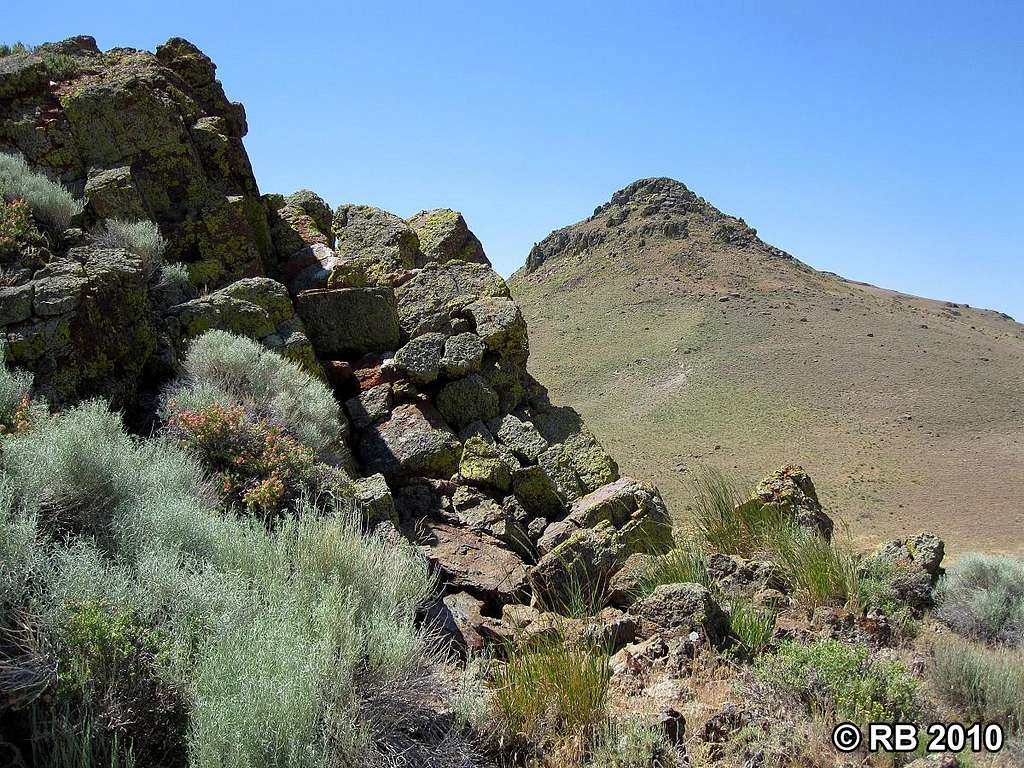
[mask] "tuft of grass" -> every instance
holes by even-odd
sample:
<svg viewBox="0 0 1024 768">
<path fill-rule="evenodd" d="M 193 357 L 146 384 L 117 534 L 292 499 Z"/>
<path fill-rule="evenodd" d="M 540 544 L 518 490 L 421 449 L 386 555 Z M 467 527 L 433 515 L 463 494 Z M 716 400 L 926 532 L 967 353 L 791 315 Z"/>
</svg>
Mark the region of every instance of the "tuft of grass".
<svg viewBox="0 0 1024 768">
<path fill-rule="evenodd" d="M 337 449 L 343 433 L 338 404 L 325 384 L 307 373 L 294 363 L 270 351 L 255 341 L 222 331 L 209 331 L 192 341 L 182 363 L 182 373 L 164 394 L 162 412 L 166 420 L 179 411 L 199 412 L 216 405 L 227 407 L 240 406 L 253 418 L 269 422 L 297 439 L 313 451 Z"/>
<path fill-rule="evenodd" d="M 525 751 L 538 751 L 543 754 L 557 754 L 567 761 L 578 760 L 584 753 L 606 713 L 608 686 L 611 675 L 609 654 L 606 649 L 582 642 L 571 642 L 559 632 L 552 635 L 511 644 L 491 681 L 494 692 L 494 704 L 502 736 Z"/>
<path fill-rule="evenodd" d="M 824 605 L 848 605 L 854 608 L 860 608 L 862 590 L 858 556 L 848 547 L 837 541 L 829 542 L 813 532 L 807 531 L 791 521 L 776 527 L 770 532 L 770 541 L 766 547 L 768 556 L 780 565 L 793 588 L 798 601 L 809 610 Z"/>
<path fill-rule="evenodd" d="M 775 530 L 787 522 L 782 512 L 774 505 L 767 505 L 740 492 L 736 484 L 720 472 L 706 468 L 695 478 L 693 509 L 695 526 L 698 534 L 713 551 L 749 558 L 762 551 Z"/>
<path fill-rule="evenodd" d="M 1016 649 L 988 648 L 957 638 L 943 638 L 936 642 L 929 672 L 933 683 L 944 698 L 966 718 L 979 721 L 996 722 L 1017 733 L 1024 733 L 1024 652 Z"/>
<path fill-rule="evenodd" d="M 149 220 L 131 221 L 111 219 L 103 222 L 102 226 L 91 236 L 92 241 L 103 247 L 126 250 L 138 256 L 142 261 L 145 275 L 149 280 L 160 270 L 164 254 L 168 245 L 156 224 Z"/>
<path fill-rule="evenodd" d="M 84 210 L 84 202 L 77 199 L 60 184 L 51 180 L 43 174 L 33 171 L 21 155 L 0 152 L 0 196 L 9 203 L 19 199 L 24 200 L 30 207 L 36 219 L 43 223 L 52 235 L 59 236 L 71 223 L 72 219 Z"/>
<path fill-rule="evenodd" d="M 664 584 L 687 583 L 698 583 L 710 589 L 715 587 L 707 571 L 707 557 L 700 542 L 689 539 L 663 555 L 656 557 L 649 568 L 639 580 L 638 589 L 639 597 L 651 594 L 657 586 Z"/>
<path fill-rule="evenodd" d="M 770 609 L 755 605 L 752 601 L 745 599 L 735 599 L 728 605 L 730 633 L 737 644 L 740 654 L 744 657 L 750 659 L 757 657 L 769 647 L 773 638 L 778 613 Z"/>
<path fill-rule="evenodd" d="M 970 639 L 1020 646 L 1024 645 L 1024 560 L 1005 557 L 972 553 L 964 556 L 945 576 L 938 587 L 936 616 L 959 634 Z"/>
<path fill-rule="evenodd" d="M 821 714 L 836 720 L 847 720 L 860 724 L 879 721 L 894 722 L 912 718 L 918 711 L 918 681 L 902 662 L 872 658 L 865 647 L 834 640 L 820 640 L 808 645 L 790 641 L 785 643 L 775 652 L 761 656 L 755 664 L 755 676 L 761 683 L 793 695 L 807 706 L 811 714 Z"/>
</svg>

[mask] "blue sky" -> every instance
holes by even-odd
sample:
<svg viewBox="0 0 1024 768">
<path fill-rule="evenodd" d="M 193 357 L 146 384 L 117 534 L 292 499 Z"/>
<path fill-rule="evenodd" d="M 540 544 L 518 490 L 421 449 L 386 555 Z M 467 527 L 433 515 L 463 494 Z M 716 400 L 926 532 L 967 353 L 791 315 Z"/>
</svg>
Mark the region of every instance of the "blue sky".
<svg viewBox="0 0 1024 768">
<path fill-rule="evenodd" d="M 174 34 L 189 38 L 214 58 L 229 96 L 246 104 L 251 129 L 246 144 L 263 192 L 313 188 L 332 203 L 365 201 L 407 216 L 422 208 L 445 206 L 461 209 L 499 270 L 506 275 L 522 264 L 531 245 L 554 229 L 584 217 L 619 188 L 642 176 L 676 177 L 724 211 L 744 217 L 765 239 L 818 268 L 908 292 L 1000 309 L 1024 320 L 1024 2 L 779 2 L 268 3 L 264 2 L 86 3 L 15 3 L 5 9 L 0 38 L 35 43 L 81 33 L 94 34 L 100 45 L 151 48 Z"/>
</svg>

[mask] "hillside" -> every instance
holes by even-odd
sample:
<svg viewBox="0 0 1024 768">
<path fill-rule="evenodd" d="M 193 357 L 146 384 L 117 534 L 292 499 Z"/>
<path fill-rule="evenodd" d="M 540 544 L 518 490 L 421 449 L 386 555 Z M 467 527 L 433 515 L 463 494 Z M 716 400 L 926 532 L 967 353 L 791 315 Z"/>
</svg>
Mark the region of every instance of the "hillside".
<svg viewBox="0 0 1024 768">
<path fill-rule="evenodd" d="M 626 473 L 652 478 L 662 490 L 670 507 L 679 515 L 690 501 L 688 478 L 699 464 L 710 464 L 753 480 L 783 457 L 804 464 L 830 501 L 830 511 L 851 523 L 855 537 L 866 543 L 928 527 L 938 527 L 957 548 L 1024 553 L 1024 326 L 999 313 L 896 293 L 815 270 L 764 242 L 741 220 L 724 214 L 676 181 L 648 178 L 623 188 L 589 218 L 553 233 L 536 246 L 509 284 L 529 323 L 533 368 L 555 396 L 577 408 Z"/>
</svg>

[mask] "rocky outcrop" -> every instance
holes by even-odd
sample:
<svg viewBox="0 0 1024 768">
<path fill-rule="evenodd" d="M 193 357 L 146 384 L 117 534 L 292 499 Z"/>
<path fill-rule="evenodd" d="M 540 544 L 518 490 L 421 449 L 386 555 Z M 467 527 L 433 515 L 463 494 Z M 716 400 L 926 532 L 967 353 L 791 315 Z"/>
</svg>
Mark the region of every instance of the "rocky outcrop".
<svg viewBox="0 0 1024 768">
<path fill-rule="evenodd" d="M 806 529 L 817 533 L 827 539 L 831 539 L 834 525 L 830 517 L 822 510 L 813 483 L 803 468 L 797 465 L 786 465 L 762 480 L 755 488 L 751 499 L 766 506 L 771 506 L 794 519 L 797 524 Z"/>
<path fill-rule="evenodd" d="M 169 242 L 168 259 L 187 263 L 194 283 L 216 289 L 242 277 L 261 275 L 272 248 L 266 216 L 242 140 L 247 131 L 244 107 L 227 99 L 210 60 L 190 42 L 174 37 L 152 53 L 124 48 L 101 52 L 92 38 L 81 37 L 73 44 L 60 44 L 59 60 L 47 48 L 5 56 L 0 71 L 0 150 L 21 152 L 34 168 L 41 168 L 87 200 L 85 224 L 104 218 L 149 219 L 157 222 Z"/>
<path fill-rule="evenodd" d="M 423 211 L 408 220 L 370 205 L 344 204 L 333 211 L 314 191 L 259 195 L 241 140 L 246 130 L 243 108 L 227 101 L 209 59 L 188 42 L 174 38 L 153 54 L 125 49 L 101 53 L 90 38 L 67 42 L 69 66 L 57 79 L 37 52 L 0 57 L 0 149 L 15 149 L 87 200 L 78 224 L 87 229 L 107 218 L 152 219 L 167 241 L 165 261 L 146 266 L 130 252 L 98 247 L 82 229 L 21 238 L 17 276 L 1 288 L 0 318 L 11 363 L 31 368 L 59 402 L 102 394 L 128 406 L 143 388 L 151 401 L 193 339 L 212 328 L 250 337 L 328 380 L 343 408 L 352 474 L 344 483 L 367 526 L 400 532 L 418 545 L 439 576 L 444 592 L 433 616 L 469 650 L 511 635 L 501 611 L 528 611 L 527 603 L 562 611 L 581 594 L 598 594 L 633 553 L 661 553 L 672 546 L 670 517 L 655 487 L 618 475 L 618 467 L 572 409 L 554 405 L 528 371 L 529 347 L 526 320 L 461 214 L 448 208 Z M 608 633 L 616 647 L 633 639 L 634 620 L 611 608 L 607 618 L 578 627 L 583 634 Z M 551 615 L 536 627 L 552 626 Z"/>
<path fill-rule="evenodd" d="M 7 363 L 34 371 L 38 393 L 59 404 L 97 395 L 105 395 L 122 408 L 133 400 L 143 369 L 157 345 L 157 324 L 149 306 L 148 286 L 141 259 L 125 251 L 88 246 L 72 247 L 64 256 L 53 258 L 26 283 L 0 289 L 0 329 L 7 348 Z"/>
</svg>

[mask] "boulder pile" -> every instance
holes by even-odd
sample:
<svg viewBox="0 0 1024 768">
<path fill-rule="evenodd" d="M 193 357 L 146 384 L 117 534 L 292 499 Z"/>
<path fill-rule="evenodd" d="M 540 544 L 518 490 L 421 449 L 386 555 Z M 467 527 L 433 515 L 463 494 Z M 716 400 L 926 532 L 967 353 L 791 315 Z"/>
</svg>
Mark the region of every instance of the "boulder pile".
<svg viewBox="0 0 1024 768">
<path fill-rule="evenodd" d="M 529 343 L 524 317 L 461 214 L 449 209 L 424 210 L 407 219 L 368 205 L 342 204 L 333 210 L 314 191 L 260 195 L 242 141 L 247 129 L 243 107 L 227 100 L 210 59 L 185 39 L 173 38 L 152 53 L 127 49 L 101 52 L 92 38 L 79 37 L 0 58 L 0 152 L 16 154 L 85 201 L 71 228 L 4 256 L 0 332 L 11 364 L 33 370 L 41 393 L 59 405 L 97 395 L 112 398 L 116 407 L 139 410 L 170 377 L 191 340 L 213 328 L 253 337 L 329 382 L 343 408 L 347 445 L 338 461 L 351 471 L 356 500 L 368 526 L 390 526 L 419 545 L 442 579 L 444 597 L 427 612 L 464 647 L 478 647 L 528 625 L 550 625 L 543 617 L 608 584 L 631 556 L 672 548 L 671 520 L 656 487 L 619 475 L 617 466 L 572 408 L 556 406 L 528 372 Z M 162 266 L 149 271 L 129 249 L 102 247 L 91 233 L 110 219 L 154 221 L 166 243 Z M 632 641 L 636 628 L 616 616 L 605 617 L 621 642 Z"/>
</svg>

